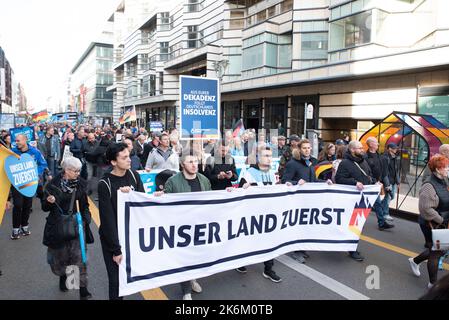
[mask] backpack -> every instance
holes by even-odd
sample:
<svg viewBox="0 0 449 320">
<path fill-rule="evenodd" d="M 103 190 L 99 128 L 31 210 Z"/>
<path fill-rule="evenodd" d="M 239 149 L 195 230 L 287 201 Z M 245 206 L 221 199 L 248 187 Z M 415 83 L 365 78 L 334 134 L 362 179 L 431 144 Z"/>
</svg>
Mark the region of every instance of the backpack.
<svg viewBox="0 0 449 320">
<path fill-rule="evenodd" d="M 98 182 L 101 183 L 99 182 L 104 182 L 108 188 L 110 195 L 111 199 L 112 198 L 112 194 L 111 183 L 109 178 L 108 176 L 107 181 L 104 179 L 102 179 Z M 137 181 L 137 180 L 133 171 L 132 170 L 128 170 L 131 174 L 133 178 L 136 185 L 138 184 Z"/>
</svg>

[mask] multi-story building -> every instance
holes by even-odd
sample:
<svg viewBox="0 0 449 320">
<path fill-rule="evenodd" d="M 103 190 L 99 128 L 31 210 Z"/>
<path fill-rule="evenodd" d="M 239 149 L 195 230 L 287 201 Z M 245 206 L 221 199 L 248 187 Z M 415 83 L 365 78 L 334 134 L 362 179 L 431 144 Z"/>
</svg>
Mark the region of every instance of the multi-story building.
<svg viewBox="0 0 449 320">
<path fill-rule="evenodd" d="M 5 53 L 0 46 L 0 113 L 14 113 L 13 106 L 13 75 L 14 73 L 7 58 L 6 57 Z"/>
<path fill-rule="evenodd" d="M 85 118 L 104 118 L 112 120 L 113 103 L 112 94 L 105 89 L 113 84 L 113 68 L 112 70 L 113 58 L 112 31 L 103 31 L 101 41 L 91 43 L 73 68 L 70 74 L 70 93 L 73 104 L 74 111 L 78 112 L 83 114 Z"/>
<path fill-rule="evenodd" d="M 135 19 L 133 29 L 121 27 L 122 33 L 113 46 L 116 53 L 114 87 L 114 104 L 117 109 L 135 105 L 139 116 L 147 122 L 153 120 L 162 121 L 166 128 L 177 125 L 179 75 L 217 77 L 221 79 L 222 123 L 224 129 L 232 127 L 238 119 L 243 118 L 246 128 L 265 129 L 283 128 L 287 134 L 295 133 L 302 134 L 304 130 L 305 106 L 314 105 L 314 119 L 307 120 L 306 127 L 320 131 L 324 140 L 336 140 L 344 132 L 350 133 L 354 138 L 374 122 L 383 118 L 393 111 L 428 112 L 429 100 L 449 102 L 449 1 L 441 0 L 172 0 L 146 7 L 147 13 Z M 135 10 L 134 1 L 124 1 L 114 14 L 114 24 L 125 24 L 135 12 L 128 12 L 128 3 Z"/>
</svg>

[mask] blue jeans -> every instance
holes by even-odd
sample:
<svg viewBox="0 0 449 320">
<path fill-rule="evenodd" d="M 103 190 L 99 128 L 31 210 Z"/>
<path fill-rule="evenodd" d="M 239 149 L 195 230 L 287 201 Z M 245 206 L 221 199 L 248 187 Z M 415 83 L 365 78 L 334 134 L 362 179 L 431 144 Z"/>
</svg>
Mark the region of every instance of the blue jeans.
<svg viewBox="0 0 449 320">
<path fill-rule="evenodd" d="M 379 195 L 375 202 L 373 206 L 373 209 L 376 213 L 377 218 L 378 222 L 378 226 L 381 227 L 385 223 L 384 212 L 384 211 L 381 200 L 380 195 Z"/>
<path fill-rule="evenodd" d="M 49 157 L 46 159 L 49 170 L 52 177 L 54 177 L 56 176 L 58 172 L 57 167 L 58 166 L 57 162 L 54 157 Z"/>
<path fill-rule="evenodd" d="M 391 193 L 386 192 L 384 199 L 382 200 L 382 204 L 384 215 L 389 215 L 389 205 L 392 199 L 393 200 L 395 198 L 397 190 L 397 184 L 391 185 L 392 189 Z"/>
</svg>

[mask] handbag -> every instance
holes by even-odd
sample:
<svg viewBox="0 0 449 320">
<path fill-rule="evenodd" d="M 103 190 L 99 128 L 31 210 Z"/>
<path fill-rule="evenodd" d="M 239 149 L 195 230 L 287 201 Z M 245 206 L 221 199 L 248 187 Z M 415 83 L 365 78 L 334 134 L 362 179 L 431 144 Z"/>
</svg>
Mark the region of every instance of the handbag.
<svg viewBox="0 0 449 320">
<path fill-rule="evenodd" d="M 73 215 L 73 209 L 77 190 L 75 189 L 73 192 L 68 212 L 68 214 L 63 214 L 62 211 L 59 216 L 58 221 L 56 227 L 56 236 L 59 241 L 69 241 L 77 239 L 79 237 L 78 230 L 78 226 L 75 213 Z"/>
<path fill-rule="evenodd" d="M 437 229 L 433 228 L 432 224 L 429 222 L 432 234 L 432 243 L 433 241 L 432 251 L 442 251 L 449 250 L 449 230 L 448 226 L 442 225 L 444 227 Z"/>
</svg>

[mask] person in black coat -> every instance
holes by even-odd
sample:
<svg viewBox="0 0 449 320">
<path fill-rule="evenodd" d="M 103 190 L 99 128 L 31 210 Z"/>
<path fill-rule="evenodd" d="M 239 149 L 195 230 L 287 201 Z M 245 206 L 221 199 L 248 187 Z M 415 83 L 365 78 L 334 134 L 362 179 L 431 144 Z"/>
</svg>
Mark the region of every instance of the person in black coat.
<svg viewBox="0 0 449 320">
<path fill-rule="evenodd" d="M 317 164 L 318 160 L 311 156 L 311 145 L 310 140 L 304 139 L 299 142 L 298 148 L 293 149 L 292 154 L 292 159 L 288 161 L 283 175 L 281 181 L 284 184 L 289 182 L 294 185 L 299 184 L 301 185 L 307 182 L 319 182 L 317 178 L 316 178 L 314 166 Z"/>
<path fill-rule="evenodd" d="M 238 177 L 234 158 L 228 153 L 229 149 L 227 145 L 226 147 L 224 140 L 220 144 L 219 151 L 217 155 L 209 157 L 207 161 L 205 172 L 205 176 L 210 180 L 211 184 L 212 190 L 224 190 L 229 187 L 232 187 L 232 181 L 237 181 Z"/>
<path fill-rule="evenodd" d="M 66 284 L 67 277 L 66 270 L 68 266 L 77 266 L 80 272 L 79 275 L 80 299 L 84 300 L 92 297 L 87 288 L 87 265 L 83 263 L 80 245 L 80 241 L 78 237 L 71 239 L 63 239 L 64 234 L 60 232 L 61 215 L 67 215 L 77 212 L 77 208 L 76 203 L 79 202 L 79 211 L 81 214 L 86 242 L 93 243 L 93 238 L 89 228 L 91 217 L 86 191 L 87 186 L 87 182 L 83 179 L 79 177 L 82 165 L 79 159 L 72 157 L 65 160 L 62 165 L 63 171 L 59 174 L 46 185 L 44 190 L 45 196 L 42 201 L 42 210 L 49 213 L 44 229 L 43 244 L 48 247 L 47 258 L 53 273 L 60 277 L 59 282 L 60 290 L 64 292 L 68 291 Z"/>
<path fill-rule="evenodd" d="M 376 184 L 377 180 L 373 177 L 370 166 L 366 160 L 366 157 L 362 143 L 358 141 L 351 141 L 348 145 L 348 150 L 338 168 L 335 179 L 337 184 L 351 185 L 356 186 L 358 190 L 362 191 L 365 185 L 371 185 Z M 349 252 L 351 258 L 357 261 L 363 261 L 364 257 L 357 251 Z"/>
<path fill-rule="evenodd" d="M 118 300 L 122 299 L 119 295 L 119 266 L 122 262 L 123 257 L 118 235 L 117 214 L 117 191 L 120 190 L 125 193 L 129 193 L 132 189 L 138 192 L 145 192 L 143 184 L 139 174 L 131 169 L 131 163 L 129 150 L 127 145 L 123 143 L 111 143 L 106 151 L 106 159 L 111 163 L 113 170 L 104 174 L 98 185 L 100 223 L 99 232 L 104 260 L 108 276 L 109 288 L 109 300 Z"/>
<path fill-rule="evenodd" d="M 373 178 L 378 182 L 385 183 L 385 179 L 386 171 L 381 157 L 378 152 L 379 143 L 375 137 L 369 137 L 366 141 L 368 147 L 367 154 L 367 161 L 371 169 Z M 378 221 L 378 226 L 379 230 L 384 230 L 389 229 L 394 227 L 394 225 L 387 222 L 386 214 L 381 201 L 380 194 L 373 206 L 373 210 L 375 211 Z"/>
<path fill-rule="evenodd" d="M 314 168 L 318 161 L 311 156 L 311 142 L 307 139 L 303 139 L 298 144 L 297 148 L 292 149 L 292 159 L 288 161 L 283 175 L 281 180 L 282 184 L 302 185 L 306 183 L 321 182 L 325 182 L 317 179 Z M 304 251 L 295 251 L 292 255 L 294 259 L 298 260 L 301 263 L 305 263 L 305 259 L 310 256 Z M 332 184 L 332 180 L 327 180 L 328 184 Z"/>
</svg>

